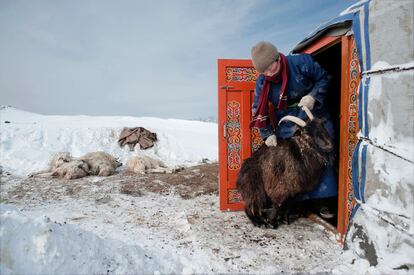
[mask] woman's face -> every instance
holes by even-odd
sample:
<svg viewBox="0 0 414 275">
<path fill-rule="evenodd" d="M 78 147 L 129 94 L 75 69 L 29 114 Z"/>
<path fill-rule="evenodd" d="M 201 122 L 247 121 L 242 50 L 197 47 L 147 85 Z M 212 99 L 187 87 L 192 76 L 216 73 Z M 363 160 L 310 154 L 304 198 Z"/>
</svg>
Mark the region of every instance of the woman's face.
<svg viewBox="0 0 414 275">
<path fill-rule="evenodd" d="M 264 76 L 271 77 L 277 75 L 280 71 L 281 66 L 280 63 L 280 54 L 278 58 L 278 59 L 270 64 L 269 66 L 263 73 Z"/>
</svg>

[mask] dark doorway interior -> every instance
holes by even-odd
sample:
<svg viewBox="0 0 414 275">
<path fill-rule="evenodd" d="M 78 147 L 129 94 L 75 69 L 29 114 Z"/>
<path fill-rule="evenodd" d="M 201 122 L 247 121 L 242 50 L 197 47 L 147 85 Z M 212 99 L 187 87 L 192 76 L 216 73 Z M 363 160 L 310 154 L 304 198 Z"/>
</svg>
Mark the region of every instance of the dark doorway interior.
<svg viewBox="0 0 414 275">
<path fill-rule="evenodd" d="M 335 134 L 335 164 L 337 176 L 339 169 L 339 155 L 340 133 L 340 109 L 341 87 L 341 63 L 342 50 L 341 43 L 338 43 L 327 48 L 317 52 L 314 56 L 315 60 L 328 71 L 332 78 L 331 88 L 326 99 L 326 106 L 328 106 L 330 114 L 334 124 Z M 318 199 L 307 202 L 307 208 L 323 218 L 335 227 L 337 226 L 338 196 L 332 198 Z M 324 207 L 328 207 L 330 212 L 334 214 L 334 217 L 329 218 L 328 215 L 324 215 L 322 208 Z"/>
</svg>

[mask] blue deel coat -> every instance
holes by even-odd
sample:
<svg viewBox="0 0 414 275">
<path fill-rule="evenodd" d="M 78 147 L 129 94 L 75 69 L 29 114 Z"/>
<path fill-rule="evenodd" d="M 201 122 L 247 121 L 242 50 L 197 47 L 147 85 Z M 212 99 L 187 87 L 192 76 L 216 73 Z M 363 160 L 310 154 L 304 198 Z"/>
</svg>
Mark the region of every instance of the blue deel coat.
<svg viewBox="0 0 414 275">
<path fill-rule="evenodd" d="M 317 117 L 324 117 L 329 118 L 329 115 L 324 104 L 324 100 L 328 91 L 331 77 L 318 63 L 314 61 L 311 55 L 307 54 L 287 55 L 288 67 L 288 81 L 286 89 L 288 100 L 288 106 L 287 110 L 275 110 L 276 125 L 283 116 L 290 115 L 296 116 L 304 119 L 307 117 L 305 113 L 297 104 L 304 95 L 311 95 L 316 100 L 314 108 L 311 112 Z M 294 124 L 291 122 L 286 122 L 276 128 L 276 135 L 280 138 L 290 138 L 294 133 Z M 271 89 L 269 92 L 268 100 L 276 107 L 278 105 L 281 83 L 271 83 Z M 257 78 L 254 96 L 254 102 L 252 108 L 252 113 L 255 113 L 264 81 L 264 75 L 261 75 Z M 259 129 L 261 136 L 264 140 L 274 132 L 268 119 L 266 123 L 266 128 Z"/>
<path fill-rule="evenodd" d="M 295 128 L 294 123 L 287 121 L 278 126 L 279 119 L 287 115 L 292 115 L 306 120 L 307 114 L 297 105 L 302 97 L 306 95 L 311 95 L 315 100 L 314 108 L 312 111 L 315 117 L 324 117 L 327 119 L 325 125 L 333 141 L 334 138 L 334 131 L 332 121 L 325 105 L 325 98 L 328 93 L 331 77 L 318 63 L 314 61 L 311 55 L 306 54 L 287 55 L 288 67 L 288 81 L 286 89 L 288 100 L 288 108 L 285 110 L 277 110 L 281 83 L 271 83 L 268 99 L 275 107 L 276 130 L 274 131 L 270 123 L 269 118 L 266 122 L 266 128 L 259 128 L 262 139 L 265 139 L 274 133 L 279 138 L 289 138 L 294 134 Z M 303 194 L 302 199 L 330 197 L 337 195 L 337 177 L 334 167 L 328 167 L 325 171 L 321 178 L 319 186 L 313 191 Z M 264 75 L 261 74 L 256 81 L 254 97 L 254 102 L 252 108 L 252 113 L 254 114 L 258 104 L 264 81 Z"/>
</svg>

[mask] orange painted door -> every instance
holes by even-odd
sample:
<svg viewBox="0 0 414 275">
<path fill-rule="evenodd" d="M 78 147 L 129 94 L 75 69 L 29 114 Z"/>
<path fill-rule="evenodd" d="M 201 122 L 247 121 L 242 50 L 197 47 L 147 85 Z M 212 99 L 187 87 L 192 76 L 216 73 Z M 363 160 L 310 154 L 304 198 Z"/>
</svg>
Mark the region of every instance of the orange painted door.
<svg viewBox="0 0 414 275">
<path fill-rule="evenodd" d="M 236 181 L 242 162 L 251 155 L 252 151 L 258 148 L 262 142 L 257 128 L 250 129 L 249 124 L 252 116 L 251 112 L 251 108 L 253 101 L 255 82 L 258 75 L 250 60 L 218 59 L 218 129 L 219 151 L 219 174 L 220 210 L 239 210 L 243 209 L 242 197 L 236 187 Z"/>
</svg>

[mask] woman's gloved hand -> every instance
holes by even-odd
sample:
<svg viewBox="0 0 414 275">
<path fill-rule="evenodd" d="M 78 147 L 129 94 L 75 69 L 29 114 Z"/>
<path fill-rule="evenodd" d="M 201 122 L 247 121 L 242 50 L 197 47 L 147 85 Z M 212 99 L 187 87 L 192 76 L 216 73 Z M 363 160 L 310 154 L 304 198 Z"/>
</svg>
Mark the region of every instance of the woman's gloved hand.
<svg viewBox="0 0 414 275">
<path fill-rule="evenodd" d="M 272 134 L 274 135 L 270 135 L 265 141 L 265 143 L 268 147 L 273 146 L 277 146 L 277 140 L 276 135 Z"/>
<path fill-rule="evenodd" d="M 298 102 L 298 107 L 301 107 L 306 106 L 310 111 L 313 110 L 314 105 L 315 101 L 316 100 L 312 97 L 313 96 L 307 95 L 303 97 L 302 97 L 299 103 Z"/>
</svg>

